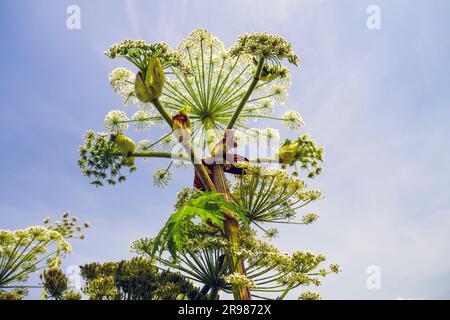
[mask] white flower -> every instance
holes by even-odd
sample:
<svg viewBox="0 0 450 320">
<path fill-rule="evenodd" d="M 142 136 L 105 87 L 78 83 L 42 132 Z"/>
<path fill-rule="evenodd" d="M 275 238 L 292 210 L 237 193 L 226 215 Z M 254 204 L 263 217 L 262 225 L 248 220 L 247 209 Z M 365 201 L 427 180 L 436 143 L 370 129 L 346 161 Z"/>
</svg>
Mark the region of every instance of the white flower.
<svg viewBox="0 0 450 320">
<path fill-rule="evenodd" d="M 299 57 L 294 53 L 292 44 L 286 41 L 285 39 L 278 35 L 271 34 L 264 32 L 258 32 L 256 33 L 247 34 L 239 36 L 237 42 L 230 50 L 231 56 L 249 55 L 256 58 L 263 57 L 270 59 L 275 59 L 279 61 L 286 59 L 291 63 L 298 66 L 299 61 Z"/>
<path fill-rule="evenodd" d="M 285 126 L 289 129 L 297 131 L 298 130 L 303 127 L 304 123 L 302 116 L 297 112 L 295 111 L 287 111 L 282 117 L 282 121 Z"/>
<path fill-rule="evenodd" d="M 258 107 L 258 111 L 263 115 L 269 115 L 273 113 L 274 109 L 274 104 L 272 100 L 268 99 L 262 99 Z"/>
<path fill-rule="evenodd" d="M 116 68 L 110 73 L 109 77 L 109 81 L 112 88 L 114 92 L 120 94 L 123 92 L 124 88 L 133 84 L 134 82 L 135 74 L 129 70 L 125 68 Z"/>
<path fill-rule="evenodd" d="M 304 215 L 302 219 L 302 223 L 306 224 L 310 224 L 316 221 L 319 217 L 317 214 L 313 213 L 309 213 L 305 215 Z"/>
<path fill-rule="evenodd" d="M 305 292 L 304 292 L 299 296 L 299 300 L 320 300 L 321 298 L 320 294 L 315 292 L 307 291 Z"/>
<path fill-rule="evenodd" d="M 269 141 L 274 140 L 278 140 L 280 139 L 280 135 L 278 130 L 273 128 L 267 128 L 265 131 L 265 135 L 266 135 Z"/>
<path fill-rule="evenodd" d="M 263 129 L 256 128 L 253 128 L 249 129 L 249 135 L 254 138 L 259 139 L 260 137 L 265 135 L 265 130 Z"/>
<path fill-rule="evenodd" d="M 172 173 L 169 170 L 165 169 L 159 169 L 155 171 L 153 177 L 153 181 L 154 185 L 158 187 L 163 188 L 167 186 L 172 177 Z"/>
<path fill-rule="evenodd" d="M 133 116 L 134 126 L 137 131 L 143 131 L 147 129 L 152 125 L 151 116 L 150 112 L 147 110 L 143 109 L 136 112 Z"/>
<path fill-rule="evenodd" d="M 125 68 L 116 68 L 110 73 L 109 77 L 109 81 L 114 92 L 122 96 L 122 100 L 125 105 L 130 104 L 135 104 L 139 102 L 135 95 L 134 88 L 135 74 L 129 70 Z"/>
<path fill-rule="evenodd" d="M 170 135 L 167 135 L 161 139 L 160 143 L 163 148 L 167 150 L 172 151 L 175 146 L 177 142 L 172 134 L 168 134 Z"/>
<path fill-rule="evenodd" d="M 291 73 L 288 68 L 283 68 L 281 74 L 280 72 L 279 77 L 277 80 L 279 83 L 286 87 L 289 87 L 291 84 Z"/>
<path fill-rule="evenodd" d="M 105 128 L 110 132 L 116 133 L 119 132 L 123 132 L 127 130 L 129 126 L 127 121 L 129 120 L 125 112 L 118 110 L 113 110 L 108 113 L 105 118 Z"/>
<path fill-rule="evenodd" d="M 138 145 L 136 149 L 139 152 L 143 152 L 152 151 L 153 149 L 154 142 L 153 142 L 150 140 L 147 139 L 139 141 Z"/>
<path fill-rule="evenodd" d="M 279 84 L 275 84 L 275 85 L 271 87 L 271 93 L 274 97 L 275 99 L 281 103 L 287 102 L 286 101 L 288 97 L 288 93 L 287 88 L 283 85 Z"/>
<path fill-rule="evenodd" d="M 234 273 L 224 277 L 224 280 L 232 285 L 237 286 L 242 286 L 255 287 L 255 285 L 253 281 L 244 275 L 243 275 L 239 273 Z"/>
<path fill-rule="evenodd" d="M 136 97 L 134 92 L 134 88 L 133 88 L 128 91 L 124 91 L 122 94 L 122 101 L 124 105 L 137 104 L 139 103 L 139 101 Z"/>
<path fill-rule="evenodd" d="M 271 239 L 278 237 L 279 233 L 278 229 L 274 228 L 270 228 L 270 229 L 265 230 L 264 235 L 266 238 Z"/>
<path fill-rule="evenodd" d="M 223 43 L 216 37 L 211 34 L 205 29 L 200 28 L 191 32 L 188 38 L 181 41 L 177 48 L 180 50 L 190 50 L 196 52 L 200 50 L 202 45 L 205 48 L 213 48 L 217 52 L 223 52 L 224 50 Z"/>
</svg>

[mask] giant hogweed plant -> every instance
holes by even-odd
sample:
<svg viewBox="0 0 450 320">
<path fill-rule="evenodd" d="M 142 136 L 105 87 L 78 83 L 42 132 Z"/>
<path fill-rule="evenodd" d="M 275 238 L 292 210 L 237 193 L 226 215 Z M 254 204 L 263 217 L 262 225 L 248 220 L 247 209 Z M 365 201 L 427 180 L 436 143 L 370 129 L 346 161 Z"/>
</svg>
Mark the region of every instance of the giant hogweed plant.
<svg viewBox="0 0 450 320">
<path fill-rule="evenodd" d="M 111 47 L 105 55 L 112 59 L 123 58 L 134 71 L 122 67 L 114 69 L 108 78 L 114 92 L 122 97 L 123 104 L 136 110 L 130 118 L 123 110 L 113 110 L 105 116 L 105 133 L 86 132 L 84 145 L 80 147 L 79 165 L 95 186 L 112 185 L 126 180 L 126 175 L 137 170 L 135 158 L 156 158 L 167 159 L 168 165 L 154 173 L 153 181 L 156 186 L 165 187 L 172 177 L 171 166 L 192 164 L 193 188 L 186 188 L 179 192 L 175 210 L 156 237 L 138 240 L 131 246 L 137 253 L 154 259 L 162 269 L 178 270 L 183 276 L 202 285 L 200 297 L 218 300 L 221 292 L 230 293 L 237 299 L 275 297 L 282 299 L 293 289 L 310 285 L 319 285 L 321 277 L 339 270 L 338 266 L 321 267 L 325 257 L 305 251 L 297 251 L 290 254 L 281 252 L 268 242 L 258 239 L 258 229 L 268 238 L 276 236 L 277 230 L 266 225 L 282 223 L 309 224 L 318 219 L 316 214 L 306 214 L 301 221 L 295 220 L 296 211 L 321 197 L 320 191 L 308 189 L 305 180 L 320 175 L 323 150 L 306 134 L 279 142 L 278 129 L 255 129 L 249 123 L 256 120 L 279 121 L 289 129 L 299 131 L 305 123 L 297 111 L 288 111 L 280 116 L 273 115 L 277 105 L 285 104 L 290 83 L 290 65 L 298 66 L 299 58 L 293 51 L 293 46 L 280 36 L 263 33 L 241 35 L 231 48 L 225 49 L 221 41 L 203 29 L 196 29 L 173 50 L 164 42 L 149 44 L 141 40 L 126 40 Z M 247 144 L 250 139 L 263 139 L 260 145 L 275 147 L 276 151 L 266 157 L 238 155 L 237 148 Z M 136 144 L 126 133 L 131 125 L 138 131 L 149 131 L 157 125 L 168 131 L 161 137 L 150 137 Z M 317 294 L 307 291 L 300 296 L 304 299 L 318 298 Z M 229 180 L 225 173 L 235 176 Z"/>
</svg>

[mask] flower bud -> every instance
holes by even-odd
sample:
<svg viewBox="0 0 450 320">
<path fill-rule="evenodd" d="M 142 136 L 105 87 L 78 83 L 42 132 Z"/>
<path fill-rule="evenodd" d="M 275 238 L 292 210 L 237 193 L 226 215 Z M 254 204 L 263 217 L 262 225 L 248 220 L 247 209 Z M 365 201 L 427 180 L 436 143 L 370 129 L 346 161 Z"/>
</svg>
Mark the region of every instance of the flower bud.
<svg viewBox="0 0 450 320">
<path fill-rule="evenodd" d="M 279 157 L 280 163 L 284 164 L 285 165 L 291 165 L 296 161 L 297 155 L 298 143 L 296 142 L 292 142 L 287 140 L 280 148 L 279 153 Z"/>
<path fill-rule="evenodd" d="M 124 164 L 127 166 L 133 166 L 135 158 L 131 156 L 134 153 L 135 149 L 135 144 L 133 140 L 121 133 L 111 135 L 111 139 L 117 146 L 117 147 L 124 158 Z"/>
<path fill-rule="evenodd" d="M 262 71 L 261 70 L 260 80 L 263 81 L 270 81 L 274 80 L 279 77 L 277 68 L 272 66 L 273 67 L 267 65 L 264 65 Z"/>
<path fill-rule="evenodd" d="M 164 72 L 161 64 L 158 58 L 150 57 L 148 63 L 147 70 L 144 76 L 141 71 L 137 73 L 135 83 L 135 93 L 137 98 L 141 101 L 145 103 L 149 102 L 160 97 L 162 94 L 165 78 Z"/>
<path fill-rule="evenodd" d="M 148 88 L 152 88 L 158 98 L 162 95 L 162 90 L 164 85 L 165 77 L 164 73 L 163 68 L 158 58 L 149 58 L 149 62 L 146 75 L 145 82 L 145 83 Z"/>
<path fill-rule="evenodd" d="M 173 123 L 172 130 L 174 134 L 178 139 L 179 143 L 186 143 L 190 140 L 191 136 L 191 129 L 189 117 L 183 112 L 181 112 L 173 116 Z"/>
<path fill-rule="evenodd" d="M 138 72 L 136 76 L 135 85 L 135 93 L 137 98 L 142 102 L 146 103 L 151 101 L 152 100 L 152 96 L 148 89 L 146 87 L 141 72 Z"/>
</svg>

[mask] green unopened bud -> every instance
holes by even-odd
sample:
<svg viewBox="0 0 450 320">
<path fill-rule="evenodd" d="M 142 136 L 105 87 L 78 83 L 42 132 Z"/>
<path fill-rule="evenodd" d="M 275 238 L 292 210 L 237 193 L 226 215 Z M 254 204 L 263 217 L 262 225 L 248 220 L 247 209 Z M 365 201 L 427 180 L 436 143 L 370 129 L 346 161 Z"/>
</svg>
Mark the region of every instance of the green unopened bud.
<svg viewBox="0 0 450 320">
<path fill-rule="evenodd" d="M 293 142 L 287 141 L 280 147 L 279 154 L 279 159 L 281 164 L 288 165 L 292 165 L 296 160 L 298 146 L 298 142 Z"/>
<path fill-rule="evenodd" d="M 163 69 L 161 64 L 158 58 L 149 58 L 149 62 L 146 75 L 145 83 L 147 88 L 151 88 L 158 98 L 162 95 L 163 86 L 164 86 L 165 77 Z"/>
<path fill-rule="evenodd" d="M 262 71 L 261 70 L 260 80 L 263 81 L 270 81 L 276 79 L 278 76 L 276 71 L 278 70 L 274 67 L 269 66 L 266 64 L 265 66 L 264 64 Z"/>
<path fill-rule="evenodd" d="M 121 133 L 111 135 L 111 139 L 116 145 L 118 149 L 122 155 L 124 157 L 123 162 L 126 166 L 133 166 L 135 158 L 131 155 L 134 153 L 135 149 L 135 144 L 133 140 L 126 136 Z"/>
<path fill-rule="evenodd" d="M 285 67 L 279 66 L 270 66 L 266 65 L 264 65 L 262 71 L 261 70 L 260 80 L 263 81 L 267 81 L 269 82 L 281 77 L 285 77 L 288 72 L 288 71 Z"/>
<path fill-rule="evenodd" d="M 141 72 L 138 72 L 136 76 L 135 85 L 135 93 L 137 98 L 142 102 L 146 103 L 151 101 L 152 100 L 152 96 L 148 89 L 147 88 L 142 77 L 142 76 Z"/>
<path fill-rule="evenodd" d="M 138 72 L 135 82 L 135 89 L 136 97 L 141 101 L 145 103 L 161 97 L 165 79 L 163 68 L 158 58 L 150 57 L 148 62 L 148 66 L 145 75 L 142 74 L 142 72 Z"/>
</svg>

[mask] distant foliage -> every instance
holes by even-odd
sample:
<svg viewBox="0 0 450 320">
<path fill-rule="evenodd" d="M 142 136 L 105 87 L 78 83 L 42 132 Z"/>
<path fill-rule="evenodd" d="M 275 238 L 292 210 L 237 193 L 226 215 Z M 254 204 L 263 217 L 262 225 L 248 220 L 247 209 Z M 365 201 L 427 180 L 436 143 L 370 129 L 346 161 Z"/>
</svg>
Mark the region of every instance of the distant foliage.
<svg viewBox="0 0 450 320">
<path fill-rule="evenodd" d="M 88 295 L 89 299 L 98 300 L 158 300 L 197 299 L 202 296 L 197 287 L 180 275 L 167 271 L 159 271 L 157 267 L 153 265 L 150 259 L 136 257 L 129 261 L 111 262 L 101 264 L 97 263 L 88 264 L 81 266 L 81 274 L 86 282 L 83 292 Z"/>
<path fill-rule="evenodd" d="M 62 215 L 62 220 L 52 222 L 49 217 L 44 220 L 44 226 L 35 226 L 16 231 L 0 230 L 0 299 L 12 299 L 16 300 L 27 294 L 26 290 L 19 289 L 8 291 L 7 289 L 15 286 L 19 287 L 19 284 L 26 281 L 31 274 L 39 270 L 50 268 L 43 273 L 44 288 L 49 290 L 43 293 L 43 298 L 47 297 L 47 292 L 52 297 L 56 299 L 64 298 L 63 297 L 67 288 L 67 280 L 63 274 L 57 269 L 60 264 L 60 259 L 66 254 L 71 253 L 71 246 L 67 240 L 77 238 L 83 240 L 85 236 L 81 232 L 91 225 L 87 222 L 78 225 L 77 218 L 67 212 Z"/>
</svg>

